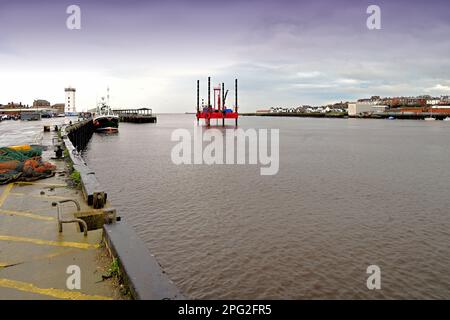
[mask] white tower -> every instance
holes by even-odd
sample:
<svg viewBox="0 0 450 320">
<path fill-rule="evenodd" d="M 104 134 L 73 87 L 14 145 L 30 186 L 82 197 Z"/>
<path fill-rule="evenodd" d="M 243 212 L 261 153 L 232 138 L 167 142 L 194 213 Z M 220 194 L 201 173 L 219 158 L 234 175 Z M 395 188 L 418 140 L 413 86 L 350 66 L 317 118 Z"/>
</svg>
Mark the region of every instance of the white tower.
<svg viewBox="0 0 450 320">
<path fill-rule="evenodd" d="M 68 87 L 70 88 L 65 88 L 65 108 L 64 112 L 67 114 L 75 113 L 76 112 L 75 95 L 76 89 L 74 88 Z"/>
</svg>

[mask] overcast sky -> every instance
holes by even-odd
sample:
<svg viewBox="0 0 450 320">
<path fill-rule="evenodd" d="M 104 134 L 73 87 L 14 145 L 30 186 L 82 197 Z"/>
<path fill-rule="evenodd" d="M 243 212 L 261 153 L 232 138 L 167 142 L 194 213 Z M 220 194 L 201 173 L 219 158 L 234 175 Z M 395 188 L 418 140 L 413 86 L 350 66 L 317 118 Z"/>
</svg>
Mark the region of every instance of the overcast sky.
<svg viewBox="0 0 450 320">
<path fill-rule="evenodd" d="M 53 103 L 64 102 L 64 87 L 71 86 L 77 89 L 77 109 L 92 108 L 110 85 L 111 105 L 115 107 L 149 106 L 156 112 L 182 112 L 195 110 L 196 80 L 201 79 L 202 95 L 206 98 L 206 77 L 211 74 L 213 83 L 224 82 L 231 88 L 235 77 L 240 80 L 240 104 L 243 111 L 282 105 L 318 104 L 350 100 L 375 95 L 387 96 L 428 94 L 437 96 L 450 93 L 450 1 L 379 1 L 351 0 L 303 1 L 258 0 L 252 1 L 203 1 L 73 0 L 22 0 L 10 1 L 0 0 L 0 104 L 12 101 L 31 104 L 34 99 L 46 99 Z M 67 7 L 73 3 L 81 7 L 81 30 L 70 30 L 66 27 Z M 381 8 L 381 30 L 369 30 L 366 25 L 367 7 L 373 3 Z"/>
</svg>

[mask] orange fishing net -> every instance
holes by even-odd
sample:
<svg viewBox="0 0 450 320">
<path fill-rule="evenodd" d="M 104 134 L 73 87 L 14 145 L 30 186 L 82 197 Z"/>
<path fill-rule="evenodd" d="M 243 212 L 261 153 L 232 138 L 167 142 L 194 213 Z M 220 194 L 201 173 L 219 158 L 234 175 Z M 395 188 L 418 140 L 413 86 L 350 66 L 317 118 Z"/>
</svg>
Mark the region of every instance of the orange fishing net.
<svg viewBox="0 0 450 320">
<path fill-rule="evenodd" d="M 0 148 L 0 184 L 4 184 L 16 181 L 31 181 L 48 177 L 53 176 L 56 169 L 56 167 L 50 163 L 42 160 L 41 156 L 42 152 L 42 148 L 34 146 L 32 147 L 28 146 L 16 147 L 8 147 Z"/>
</svg>

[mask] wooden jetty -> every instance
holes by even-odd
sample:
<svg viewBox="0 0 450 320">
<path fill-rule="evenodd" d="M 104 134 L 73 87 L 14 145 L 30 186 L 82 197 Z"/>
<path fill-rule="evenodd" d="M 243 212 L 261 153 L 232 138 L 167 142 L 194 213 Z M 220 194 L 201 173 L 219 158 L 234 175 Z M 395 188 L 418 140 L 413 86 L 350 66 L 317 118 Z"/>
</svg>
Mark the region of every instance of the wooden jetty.
<svg viewBox="0 0 450 320">
<path fill-rule="evenodd" d="M 157 122 L 157 118 L 156 116 L 152 114 L 152 109 L 148 108 L 140 108 L 138 109 L 121 109 L 113 110 L 113 112 L 119 116 L 119 121 L 122 122 L 147 123 L 155 123 Z"/>
</svg>

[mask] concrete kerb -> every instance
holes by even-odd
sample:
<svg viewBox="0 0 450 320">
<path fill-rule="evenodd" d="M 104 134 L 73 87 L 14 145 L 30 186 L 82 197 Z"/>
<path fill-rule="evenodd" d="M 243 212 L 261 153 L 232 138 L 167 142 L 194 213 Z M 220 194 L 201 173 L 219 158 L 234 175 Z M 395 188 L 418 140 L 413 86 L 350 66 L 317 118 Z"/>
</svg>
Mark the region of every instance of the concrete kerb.
<svg viewBox="0 0 450 320">
<path fill-rule="evenodd" d="M 112 256 L 118 260 L 120 269 L 124 279 L 125 283 L 128 287 L 133 298 L 138 299 L 158 300 L 165 299 L 186 299 L 182 293 L 164 272 L 154 256 L 149 251 L 143 242 L 137 235 L 133 229 L 123 222 L 116 222 L 103 225 L 103 238 Z M 62 139 L 75 169 L 79 172 L 84 196 L 90 206 L 94 204 L 94 193 L 103 193 L 106 201 L 106 193 L 102 188 L 95 176 L 95 172 L 90 169 L 81 157 L 68 137 L 69 130 L 76 130 L 83 123 L 77 123 L 76 127 L 72 126 L 63 126 L 61 130 L 62 134 Z"/>
<path fill-rule="evenodd" d="M 80 174 L 82 190 L 88 205 L 92 206 L 96 209 L 102 208 L 106 202 L 107 198 L 107 193 L 103 189 L 98 181 L 95 176 L 95 172 L 89 168 L 85 162 L 79 154 L 76 148 L 69 139 L 68 135 L 72 130 L 76 130 L 89 121 L 84 121 L 71 126 L 63 126 L 62 131 L 61 129 L 63 141 L 73 165 L 74 170 L 78 171 Z"/>
</svg>

